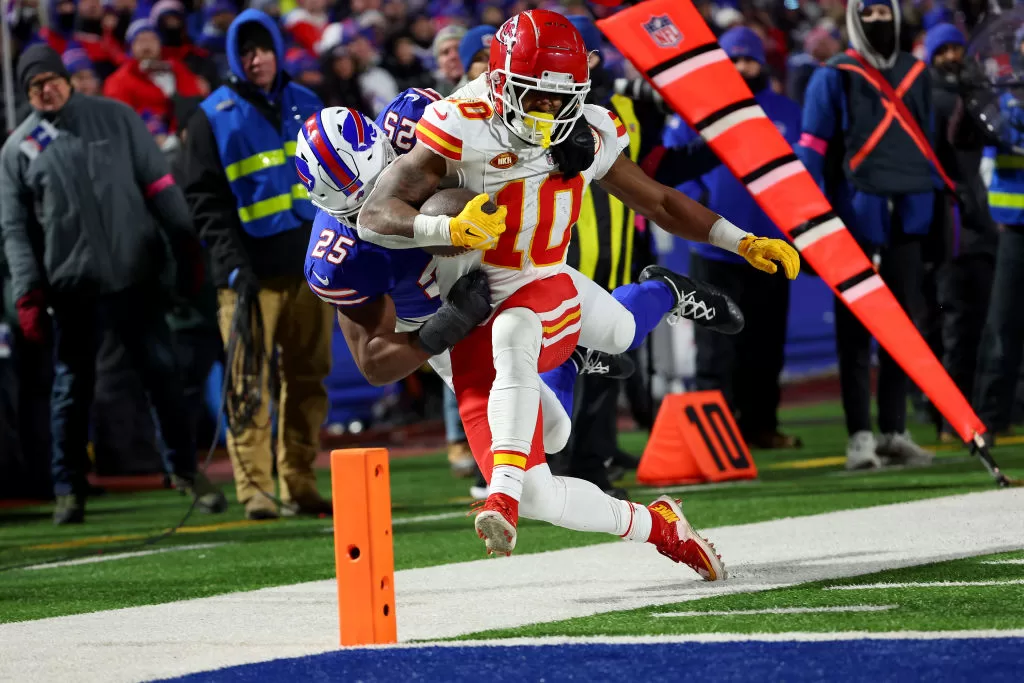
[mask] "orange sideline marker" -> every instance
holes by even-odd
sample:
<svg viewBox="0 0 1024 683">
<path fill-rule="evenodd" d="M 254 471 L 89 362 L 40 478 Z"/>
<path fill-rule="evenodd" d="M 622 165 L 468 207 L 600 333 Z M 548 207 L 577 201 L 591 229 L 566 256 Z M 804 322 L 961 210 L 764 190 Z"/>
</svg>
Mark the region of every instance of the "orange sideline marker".
<svg viewBox="0 0 1024 683">
<path fill-rule="evenodd" d="M 331 451 L 331 473 L 340 642 L 341 646 L 395 643 L 397 639 L 394 587 L 394 560 L 391 530 L 391 512 L 388 456 L 386 448 L 344 449 Z"/>
</svg>

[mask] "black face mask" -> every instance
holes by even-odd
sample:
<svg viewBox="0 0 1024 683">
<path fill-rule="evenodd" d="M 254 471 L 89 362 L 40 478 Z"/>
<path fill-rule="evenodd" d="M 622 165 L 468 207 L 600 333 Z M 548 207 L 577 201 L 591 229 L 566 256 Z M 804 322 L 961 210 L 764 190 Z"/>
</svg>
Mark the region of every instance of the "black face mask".
<svg viewBox="0 0 1024 683">
<path fill-rule="evenodd" d="M 57 30 L 63 33 L 69 33 L 74 30 L 76 17 L 75 13 L 62 14 L 57 14 L 56 18 Z"/>
<path fill-rule="evenodd" d="M 881 57 L 886 58 L 892 56 L 896 49 L 895 26 L 892 20 L 883 21 L 862 22 L 863 31 L 869 44 Z"/>
<path fill-rule="evenodd" d="M 77 30 L 83 33 L 98 35 L 102 35 L 103 30 L 102 25 L 102 20 L 98 19 L 79 19 L 77 22 Z"/>
<path fill-rule="evenodd" d="M 166 27 L 162 26 L 158 26 L 158 33 L 161 39 L 162 45 L 170 47 L 178 47 L 184 44 L 184 39 L 183 35 L 185 30 L 184 26 L 175 28 Z"/>
<path fill-rule="evenodd" d="M 123 43 L 129 26 L 132 22 L 133 12 L 129 10 L 121 10 L 116 13 L 117 19 L 117 23 L 113 31 L 114 36 L 117 40 L 119 42 Z"/>
<path fill-rule="evenodd" d="M 963 69 L 963 63 L 959 61 L 951 61 L 943 64 L 937 67 L 938 69 L 951 78 L 958 79 Z"/>
<path fill-rule="evenodd" d="M 744 76 L 743 78 L 748 87 L 751 91 L 755 95 L 766 88 L 769 84 L 768 75 L 763 71 L 753 78 Z"/>
</svg>

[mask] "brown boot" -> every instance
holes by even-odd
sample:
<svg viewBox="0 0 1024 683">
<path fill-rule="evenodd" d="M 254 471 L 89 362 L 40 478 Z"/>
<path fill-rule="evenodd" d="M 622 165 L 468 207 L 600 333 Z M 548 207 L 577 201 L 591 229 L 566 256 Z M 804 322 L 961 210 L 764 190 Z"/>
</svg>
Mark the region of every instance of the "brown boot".
<svg viewBox="0 0 1024 683">
<path fill-rule="evenodd" d="M 471 450 L 467 442 L 463 441 L 448 444 L 447 456 L 453 476 L 460 478 L 467 478 L 475 476 L 477 471 L 477 466 Z"/>
<path fill-rule="evenodd" d="M 332 516 L 333 508 L 331 501 L 323 497 L 315 487 L 315 481 L 307 484 L 297 485 L 290 483 L 287 488 L 289 493 L 289 499 L 282 501 L 281 515 L 288 517 L 300 516 Z"/>
<path fill-rule="evenodd" d="M 763 449 L 768 450 L 801 448 L 803 445 L 802 440 L 798 437 L 781 433 L 777 431 L 773 432 L 769 431 L 757 434 L 747 439 L 747 443 L 750 448 Z"/>
<path fill-rule="evenodd" d="M 245 502 L 245 506 L 246 518 L 250 520 L 266 520 L 277 519 L 279 515 L 276 505 L 271 499 L 262 493 L 258 492 Z"/>
</svg>

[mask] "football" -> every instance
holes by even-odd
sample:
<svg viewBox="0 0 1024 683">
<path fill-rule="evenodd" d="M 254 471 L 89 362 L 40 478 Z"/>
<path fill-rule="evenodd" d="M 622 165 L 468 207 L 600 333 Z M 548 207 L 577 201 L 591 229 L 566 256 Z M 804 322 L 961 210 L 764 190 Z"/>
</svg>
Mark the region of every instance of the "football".
<svg viewBox="0 0 1024 683">
<path fill-rule="evenodd" d="M 460 213 L 468 202 L 479 193 L 465 188 L 453 188 L 439 191 L 426 200 L 420 208 L 420 213 L 430 216 L 446 215 L 454 217 Z M 469 247 L 437 246 L 435 247 L 423 247 L 426 252 L 440 256 L 456 256 L 470 251 Z M 497 207 L 491 202 L 487 202 L 483 207 L 488 214 L 497 212 Z"/>
</svg>

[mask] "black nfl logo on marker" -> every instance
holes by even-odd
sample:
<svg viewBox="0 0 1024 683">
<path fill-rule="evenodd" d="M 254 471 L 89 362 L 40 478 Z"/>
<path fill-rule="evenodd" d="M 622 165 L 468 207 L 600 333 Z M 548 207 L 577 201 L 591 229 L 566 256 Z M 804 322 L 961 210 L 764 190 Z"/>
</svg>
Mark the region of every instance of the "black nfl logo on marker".
<svg viewBox="0 0 1024 683">
<path fill-rule="evenodd" d="M 681 43 L 683 39 L 683 35 L 668 15 L 659 15 L 661 16 L 651 17 L 643 26 L 656 45 L 662 48 L 671 48 L 675 47 Z"/>
</svg>

